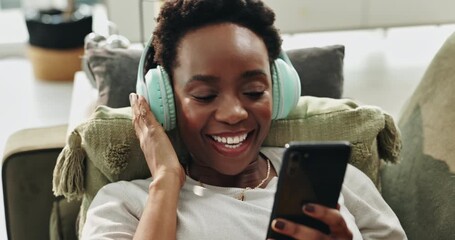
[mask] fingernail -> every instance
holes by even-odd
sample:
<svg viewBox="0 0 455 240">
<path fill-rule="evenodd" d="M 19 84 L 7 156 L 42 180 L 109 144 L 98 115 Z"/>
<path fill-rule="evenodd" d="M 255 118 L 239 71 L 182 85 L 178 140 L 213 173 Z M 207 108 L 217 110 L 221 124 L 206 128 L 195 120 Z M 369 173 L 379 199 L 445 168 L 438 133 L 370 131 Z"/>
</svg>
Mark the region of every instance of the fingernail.
<svg viewBox="0 0 455 240">
<path fill-rule="evenodd" d="M 280 230 L 283 230 L 285 227 L 285 222 L 278 220 L 276 220 L 274 226 L 276 228 Z"/>
<path fill-rule="evenodd" d="M 311 213 L 315 212 L 315 208 L 314 205 L 310 204 L 305 204 L 303 207 L 304 210 L 310 213 Z"/>
<path fill-rule="evenodd" d="M 130 105 L 132 103 L 134 95 L 134 93 L 130 93 L 129 95 Z"/>
</svg>

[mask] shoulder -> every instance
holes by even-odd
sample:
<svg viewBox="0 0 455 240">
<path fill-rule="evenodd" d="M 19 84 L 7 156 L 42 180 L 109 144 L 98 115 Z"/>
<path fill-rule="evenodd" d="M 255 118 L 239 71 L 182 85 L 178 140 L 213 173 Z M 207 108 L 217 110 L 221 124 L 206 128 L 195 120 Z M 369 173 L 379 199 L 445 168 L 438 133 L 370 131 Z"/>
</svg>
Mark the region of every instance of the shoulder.
<svg viewBox="0 0 455 240">
<path fill-rule="evenodd" d="M 139 191 L 147 191 L 148 187 L 152 180 L 153 179 L 149 178 L 147 179 L 138 179 L 130 181 L 120 181 L 114 182 L 107 184 L 100 189 L 98 193 L 98 194 L 108 192 L 123 190 L 130 192 Z"/>
<path fill-rule="evenodd" d="M 364 180 L 365 179 L 369 179 L 368 176 L 356 167 L 350 164 L 348 164 L 346 170 L 345 178 L 344 181 L 346 182 L 350 182 L 360 178 L 360 179 Z M 370 181 L 369 181 L 369 182 L 373 183 Z M 374 187 L 374 184 L 373 185 Z"/>
<path fill-rule="evenodd" d="M 387 204 L 378 190 L 369 177 L 368 177 L 361 171 L 352 165 L 348 165 L 342 189 L 342 195 L 344 199 L 344 203 L 351 214 L 355 217 L 355 221 L 364 239 L 406 239 L 406 236 L 397 217 L 391 208 Z"/>
<path fill-rule="evenodd" d="M 129 203 L 140 204 L 137 199 L 140 199 L 148 194 L 148 187 L 152 180 L 150 179 L 143 179 L 128 181 L 119 181 L 107 184 L 100 189 L 93 200 L 91 204 L 91 208 L 99 204 L 102 204 L 108 201 L 111 202 L 125 202 Z"/>
<path fill-rule="evenodd" d="M 353 192 L 361 194 L 370 193 L 374 195 L 380 195 L 379 191 L 378 190 L 374 184 L 368 176 L 360 170 L 354 166 L 350 164 L 348 164 L 346 170 L 343 186 Z"/>
<path fill-rule="evenodd" d="M 369 202 L 374 202 L 383 201 L 380 193 L 374 184 L 368 176 L 354 166 L 348 164 L 345 175 L 342 190 L 342 194 L 346 200 L 346 204 L 348 208 L 353 209 L 358 209 L 360 202 L 368 203 Z"/>
<path fill-rule="evenodd" d="M 148 192 L 147 189 L 152 179 L 143 179 L 145 180 L 121 181 L 108 184 L 101 188 L 95 196 L 88 209 L 85 223 L 82 229 L 82 239 L 121 239 L 132 238 L 143 211 Z"/>
</svg>

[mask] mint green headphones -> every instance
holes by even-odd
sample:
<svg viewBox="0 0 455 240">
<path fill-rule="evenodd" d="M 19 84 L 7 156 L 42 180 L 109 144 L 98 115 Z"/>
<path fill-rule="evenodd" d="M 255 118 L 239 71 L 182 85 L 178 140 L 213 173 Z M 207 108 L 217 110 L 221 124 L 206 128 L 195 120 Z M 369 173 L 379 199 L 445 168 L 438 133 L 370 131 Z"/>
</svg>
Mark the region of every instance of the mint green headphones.
<svg viewBox="0 0 455 240">
<path fill-rule="evenodd" d="M 173 92 L 169 76 L 163 68 L 159 65 L 155 68 L 149 69 L 145 75 L 145 71 L 151 65 L 153 57 L 153 50 L 151 47 L 151 38 L 143 51 L 139 64 L 136 89 L 139 95 L 144 96 L 149 104 L 152 111 L 157 120 L 162 124 L 166 131 L 172 130 L 176 125 L 176 115 Z M 299 77 L 291 62 L 285 52 L 281 51 L 279 58 L 274 61 L 272 65 L 272 86 L 273 106 L 272 119 L 284 119 L 297 104 L 301 90 Z"/>
</svg>

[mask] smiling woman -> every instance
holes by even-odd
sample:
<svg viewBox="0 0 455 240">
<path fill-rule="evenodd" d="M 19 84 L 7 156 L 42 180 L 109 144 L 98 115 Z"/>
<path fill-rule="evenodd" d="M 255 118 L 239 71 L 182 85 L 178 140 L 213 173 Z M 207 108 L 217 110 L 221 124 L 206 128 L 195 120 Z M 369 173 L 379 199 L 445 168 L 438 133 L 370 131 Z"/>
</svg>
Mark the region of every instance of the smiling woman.
<svg viewBox="0 0 455 240">
<path fill-rule="evenodd" d="M 210 166 L 214 170 L 213 174 L 236 175 L 241 173 L 246 168 L 257 153 L 270 127 L 270 121 L 272 114 L 272 85 L 268 54 L 264 42 L 248 29 L 234 24 L 217 24 L 197 29 L 188 33 L 181 41 L 176 67 L 173 71 L 177 116 L 179 127 L 183 141 L 187 142 L 187 148 L 192 154 L 192 161 L 191 171 L 195 176 L 202 175 L 212 175 L 209 173 L 201 173 L 197 166 Z M 235 147 L 230 143 L 217 142 L 215 137 L 230 139 L 238 138 L 247 135 L 244 141 Z M 200 181 L 213 185 L 221 185 L 234 186 L 232 182 L 221 183 L 217 182 L 222 178 L 212 177 L 207 179 L 198 177 Z M 198 56 L 198 61 L 194 61 L 193 56 Z M 198 44 L 202 40 L 208 44 Z M 217 50 L 220 54 L 211 54 Z M 246 74 L 254 71 L 258 74 Z M 186 112 L 182 109 L 192 109 Z"/>
<path fill-rule="evenodd" d="M 112 183 L 99 190 L 87 212 L 86 221 L 82 230 L 82 239 L 118 238 L 143 239 L 265 239 L 277 182 L 277 177 L 281 164 L 282 148 L 264 149 L 263 144 L 269 132 L 272 120 L 283 118 L 296 106 L 297 102 L 279 100 L 285 98 L 298 99 L 300 87 L 282 88 L 287 83 L 300 82 L 294 69 L 285 62 L 286 57 L 279 58 L 281 50 L 281 38 L 274 24 L 274 12 L 259 0 L 176 0 L 165 2 L 162 7 L 153 36 L 153 55 L 147 47 L 139 64 L 138 93 L 130 93 L 133 127 L 152 177 L 147 179 Z M 327 235 L 309 227 L 282 218 L 272 219 L 272 230 L 296 239 L 355 239 L 383 237 L 387 239 L 405 239 L 405 235 L 395 215 L 383 200 L 371 181 L 360 171 L 353 168 L 346 175 L 347 183 L 340 199 L 338 210 L 315 204 L 302 206 L 303 213 L 326 223 L 332 233 Z M 175 127 L 188 155 L 183 164 L 165 131 L 174 128 L 160 125 L 167 122 L 156 118 L 161 112 L 152 108 L 167 108 L 169 102 L 176 103 L 168 112 L 174 114 Z M 157 68 L 149 69 L 148 64 L 154 61 L 158 64 Z M 154 95 L 161 97 L 161 101 L 155 101 Z"/>
</svg>

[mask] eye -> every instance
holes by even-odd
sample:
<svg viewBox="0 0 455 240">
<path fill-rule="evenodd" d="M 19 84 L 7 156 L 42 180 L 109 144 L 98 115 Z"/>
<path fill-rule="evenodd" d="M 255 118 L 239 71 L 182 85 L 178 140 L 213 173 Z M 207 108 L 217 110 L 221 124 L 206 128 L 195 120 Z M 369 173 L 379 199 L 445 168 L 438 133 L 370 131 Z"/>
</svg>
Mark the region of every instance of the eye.
<svg viewBox="0 0 455 240">
<path fill-rule="evenodd" d="M 192 95 L 192 96 L 194 99 L 200 102 L 209 102 L 213 100 L 214 98 L 215 100 L 216 95 L 214 94 L 210 94 L 212 95 L 200 95 L 202 96 Z"/>
<path fill-rule="evenodd" d="M 246 92 L 243 94 L 253 99 L 257 99 L 263 96 L 264 95 L 264 91 L 253 91 L 249 92 Z"/>
</svg>

